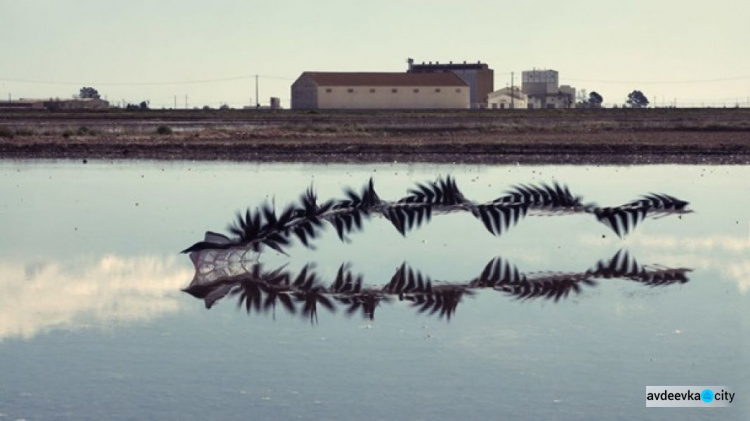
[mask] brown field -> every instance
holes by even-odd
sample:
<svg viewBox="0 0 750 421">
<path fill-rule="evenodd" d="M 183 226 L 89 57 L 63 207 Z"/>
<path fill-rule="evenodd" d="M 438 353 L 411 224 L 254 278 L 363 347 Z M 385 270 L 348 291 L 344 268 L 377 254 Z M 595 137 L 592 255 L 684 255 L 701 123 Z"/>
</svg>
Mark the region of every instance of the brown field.
<svg viewBox="0 0 750 421">
<path fill-rule="evenodd" d="M 134 111 L 113 110 L 93 112 L 0 111 L 0 158 L 157 159 L 359 162 L 425 161 L 436 162 L 607 163 L 750 163 L 750 109 L 603 109 L 583 110 L 383 111 L 335 112 L 281 110 L 174 111 L 170 110 Z"/>
</svg>

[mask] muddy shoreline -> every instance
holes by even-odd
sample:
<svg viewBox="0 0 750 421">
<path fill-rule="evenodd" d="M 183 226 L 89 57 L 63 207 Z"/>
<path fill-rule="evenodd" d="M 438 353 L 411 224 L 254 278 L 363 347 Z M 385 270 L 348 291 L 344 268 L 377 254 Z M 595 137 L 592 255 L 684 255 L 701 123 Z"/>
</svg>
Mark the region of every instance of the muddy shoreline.
<svg viewBox="0 0 750 421">
<path fill-rule="evenodd" d="M 496 111 L 462 112 L 336 112 L 322 113 L 237 111 L 181 112 L 176 111 L 59 113 L 41 112 L 0 112 L 0 159 L 126 159 L 306 162 L 400 162 L 633 164 L 667 163 L 750 164 L 750 109 L 712 110 L 668 110 L 545 110 L 502 113 Z"/>
</svg>

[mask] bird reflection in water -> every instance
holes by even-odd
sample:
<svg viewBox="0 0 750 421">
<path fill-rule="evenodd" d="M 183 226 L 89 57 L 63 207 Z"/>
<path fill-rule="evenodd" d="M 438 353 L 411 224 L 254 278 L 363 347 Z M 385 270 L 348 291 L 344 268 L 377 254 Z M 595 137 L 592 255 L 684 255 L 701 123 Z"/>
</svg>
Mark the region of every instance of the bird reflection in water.
<svg viewBox="0 0 750 421">
<path fill-rule="evenodd" d="M 688 282 L 689 268 L 670 268 L 657 265 L 641 265 L 625 251 L 621 250 L 608 260 L 602 260 L 584 272 L 558 272 L 554 271 L 522 273 L 512 264 L 499 256 L 487 263 L 480 275 L 466 282 L 444 282 L 432 279 L 404 263 L 396 271 L 387 284 L 378 286 L 366 285 L 362 277 L 353 275 L 350 264 L 341 264 L 334 280 L 329 284 L 324 283 L 316 272 L 313 264 L 308 264 L 295 274 L 282 267 L 266 271 L 258 261 L 249 264 L 248 270 L 234 268 L 235 272 L 223 270 L 216 276 L 198 261 L 196 265 L 196 276 L 184 291 L 204 301 L 207 308 L 211 308 L 219 301 L 226 298 L 235 298 L 239 306 L 249 313 L 272 313 L 275 318 L 277 306 L 292 314 L 298 314 L 316 324 L 319 305 L 332 313 L 340 309 L 349 316 L 359 313 L 366 319 L 374 320 L 375 311 L 381 304 L 396 301 L 409 302 L 418 312 L 450 320 L 463 298 L 483 290 L 499 292 L 509 298 L 522 301 L 549 300 L 556 302 L 579 294 L 586 288 L 595 288 L 600 280 L 617 279 L 634 282 L 647 287 L 664 287 Z"/>
</svg>

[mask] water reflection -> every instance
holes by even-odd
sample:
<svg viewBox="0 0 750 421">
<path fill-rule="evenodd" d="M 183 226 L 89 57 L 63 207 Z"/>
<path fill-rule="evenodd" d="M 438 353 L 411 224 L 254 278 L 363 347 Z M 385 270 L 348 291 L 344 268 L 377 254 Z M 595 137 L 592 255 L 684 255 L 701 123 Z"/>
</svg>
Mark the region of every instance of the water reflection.
<svg viewBox="0 0 750 421">
<path fill-rule="evenodd" d="M 178 308 L 178 298 L 174 293 L 184 282 L 185 277 L 190 275 L 190 270 L 181 265 L 176 258 L 155 256 L 127 257 L 109 255 L 97 258 L 81 258 L 64 261 L 47 260 L 34 263 L 19 263 L 11 261 L 0 261 L 0 276 L 3 280 L 0 284 L 0 340 L 13 337 L 30 338 L 40 333 L 61 328 L 71 329 L 117 322 L 147 320 L 159 315 L 175 312 Z"/>
<path fill-rule="evenodd" d="M 748 389 L 747 331 L 750 299 L 750 246 L 747 223 L 749 167 L 649 166 L 626 167 L 411 165 L 255 165 L 214 162 L 66 162 L 0 163 L 0 220 L 4 241 L 0 241 L 0 322 L 4 333 L 0 348 L 0 411 L 10 418 L 136 418 L 148 407 L 158 414 L 172 414 L 179 407 L 192 418 L 232 418 L 250 406 L 257 419 L 331 418 L 411 419 L 496 418 L 499 413 L 529 419 L 670 418 L 644 410 L 641 391 L 646 384 L 692 384 L 704 380 Z M 248 250 L 206 250 L 217 259 L 201 268 L 205 280 L 246 273 L 262 260 L 264 273 L 282 267 L 293 284 L 306 261 L 322 287 L 332 288 L 342 262 L 353 262 L 343 273 L 344 285 L 357 286 L 357 274 L 363 274 L 361 291 L 385 288 L 405 260 L 435 286 L 471 284 L 496 255 L 530 279 L 561 273 L 580 274 L 625 247 L 642 264 L 657 263 L 667 268 L 690 268 L 689 282 L 655 286 L 626 278 L 597 278 L 559 298 L 520 298 L 499 288 L 466 288 L 452 315 L 415 316 L 422 306 L 390 293 L 378 302 L 365 301 L 352 294 L 317 294 L 330 300 L 337 312 L 332 316 L 320 300 L 314 304 L 321 325 L 311 330 L 304 300 L 316 295 L 289 296 L 296 315 L 289 315 L 282 298 L 271 299 L 267 313 L 262 310 L 269 298 L 250 292 L 251 316 L 245 315 L 247 298 L 236 311 L 240 295 L 226 295 L 206 312 L 203 301 L 178 291 L 189 284 L 195 271 L 186 258 L 173 255 L 210 229 L 222 228 L 231 211 L 275 200 L 279 212 L 314 180 L 320 199 L 339 198 L 342 187 L 373 177 L 380 198 L 401 199 L 408 184 L 448 173 L 455 174 L 463 195 L 480 203 L 492 202 L 508 186 L 552 180 L 568 183 L 572 192 L 606 205 L 625 203 L 652 190 L 689 200 L 698 213 L 644 222 L 622 239 L 588 213 L 547 219 L 534 217 L 532 212 L 500 237 L 488 236 L 485 225 L 468 211 L 438 216 L 403 238 L 388 219 L 373 215 L 349 243 L 340 243 L 333 225 L 312 243 L 316 248 L 283 248 L 293 259 L 265 247 L 260 258 Z M 498 378 L 512 387 L 498 400 Z M 33 341 L 6 340 L 10 337 L 33 337 Z M 612 367 L 617 367 L 617 382 L 612 382 Z M 736 411 L 733 419 L 749 419 Z"/>
<path fill-rule="evenodd" d="M 583 289 L 597 287 L 597 281 L 608 279 L 622 279 L 653 288 L 688 283 L 689 268 L 670 268 L 659 265 L 641 265 L 626 251 L 620 250 L 612 258 L 597 262 L 593 267 L 581 272 L 520 272 L 516 266 L 501 257 L 490 260 L 477 277 L 465 282 L 447 282 L 436 280 L 415 270 L 405 263 L 400 266 L 387 284 L 380 286 L 367 286 L 362 276 L 352 274 L 350 263 L 341 265 L 334 280 L 326 286 L 312 264 L 305 265 L 296 275 L 283 267 L 265 271 L 262 264 L 253 259 L 241 260 L 248 256 L 229 253 L 210 254 L 209 261 L 194 260 L 196 267 L 195 278 L 184 291 L 202 300 L 209 309 L 219 301 L 227 297 L 235 297 L 239 307 L 244 307 L 248 314 L 272 312 L 279 306 L 291 314 L 299 314 L 313 322 L 317 322 L 318 305 L 334 313 L 337 308 L 343 308 L 346 315 L 360 314 L 365 318 L 372 320 L 379 305 L 396 300 L 410 302 L 417 312 L 450 319 L 465 296 L 470 296 L 481 290 L 497 291 L 510 298 L 523 301 L 538 300 L 558 301 L 580 293 Z"/>
<path fill-rule="evenodd" d="M 693 267 L 701 269 L 712 270 L 721 274 L 722 279 L 732 280 L 736 283 L 738 291 L 742 294 L 747 294 L 750 290 L 750 239 L 745 238 L 720 235 L 690 236 L 662 235 L 664 236 L 647 236 L 629 239 L 629 246 L 646 250 L 653 256 L 661 262 L 668 265 L 678 265 L 682 262 L 689 261 Z M 578 242 L 581 247 L 595 247 L 611 241 L 591 236 L 580 236 Z"/>
</svg>

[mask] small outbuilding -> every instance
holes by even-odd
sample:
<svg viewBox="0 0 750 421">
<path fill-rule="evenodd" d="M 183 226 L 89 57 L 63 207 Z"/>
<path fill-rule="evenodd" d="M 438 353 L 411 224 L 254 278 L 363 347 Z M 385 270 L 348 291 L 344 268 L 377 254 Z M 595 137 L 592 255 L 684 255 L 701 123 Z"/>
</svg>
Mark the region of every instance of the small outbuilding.
<svg viewBox="0 0 750 421">
<path fill-rule="evenodd" d="M 488 104 L 491 109 L 526 109 L 528 106 L 528 96 L 518 87 L 506 87 L 490 93 L 488 96 Z"/>
<path fill-rule="evenodd" d="M 291 109 L 466 109 L 470 107 L 470 93 L 468 84 L 453 73 L 397 73 L 375 72 L 305 72 L 292 84 Z"/>
<path fill-rule="evenodd" d="M 0 109 L 10 109 L 14 110 L 21 109 L 30 109 L 41 110 L 45 109 L 44 100 L 23 99 L 18 100 L 0 101 Z"/>
<path fill-rule="evenodd" d="M 8 101 L 0 101 L 0 109 L 24 109 L 47 110 L 100 110 L 109 108 L 109 102 L 101 99 L 90 98 L 80 99 L 26 99 L 22 98 L 18 100 Z"/>
<path fill-rule="evenodd" d="M 46 108 L 52 110 L 103 110 L 109 108 L 109 103 L 108 101 L 96 98 L 77 98 L 75 99 L 51 100 L 43 102 Z"/>
</svg>

